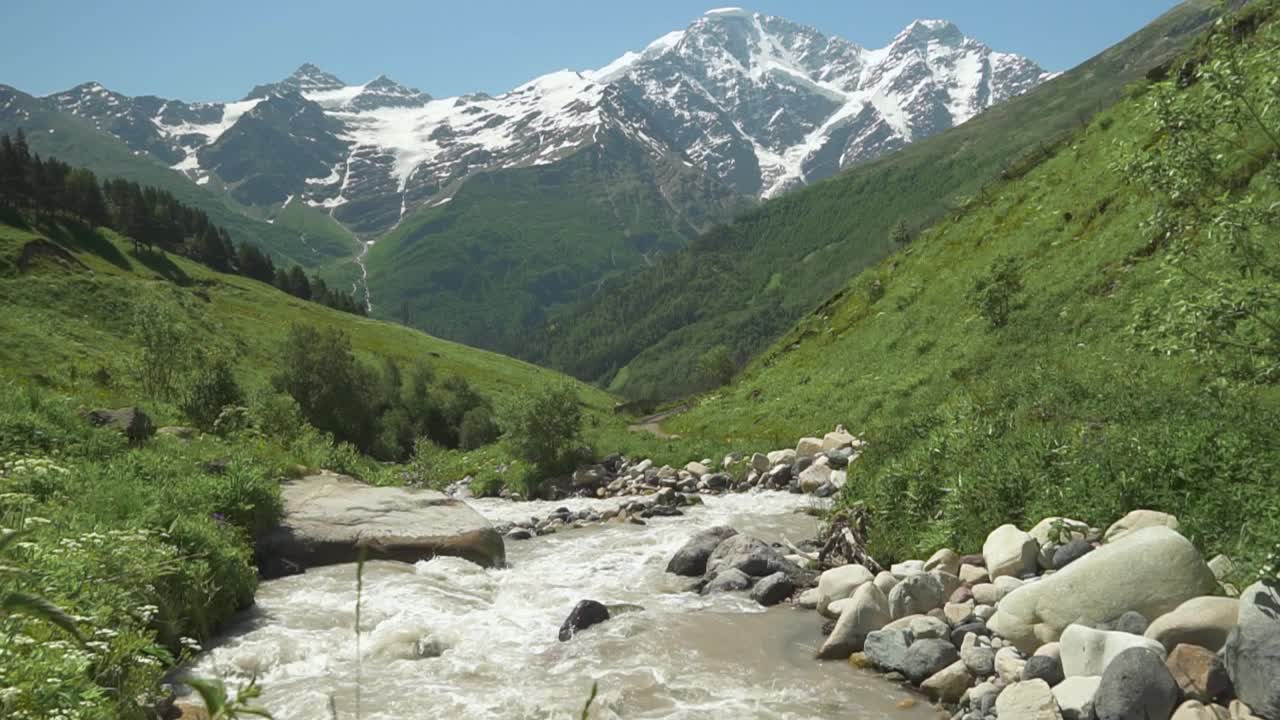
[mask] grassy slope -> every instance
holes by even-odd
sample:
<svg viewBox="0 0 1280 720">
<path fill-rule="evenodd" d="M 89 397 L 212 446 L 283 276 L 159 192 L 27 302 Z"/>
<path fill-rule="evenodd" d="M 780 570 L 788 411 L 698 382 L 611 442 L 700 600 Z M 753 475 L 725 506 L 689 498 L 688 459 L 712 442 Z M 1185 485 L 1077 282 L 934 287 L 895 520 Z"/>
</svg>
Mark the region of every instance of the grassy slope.
<svg viewBox="0 0 1280 720">
<path fill-rule="evenodd" d="M 215 223 L 226 228 L 235 240 L 253 242 L 284 260 L 310 268 L 354 253 L 354 243 L 334 233 L 313 237 L 305 244 L 295 232 L 285 226 L 277 227 L 246 215 L 244 210 L 226 196 L 197 184 L 148 156 L 136 154 L 121 141 L 95 128 L 89 123 L 73 115 L 44 109 L 36 99 L 23 95 L 15 95 L 23 113 L 17 113 L 7 106 L 0 114 L 0 132 L 12 133 L 21 127 L 26 133 L 32 149 L 42 155 L 55 157 L 72 165 L 92 170 L 102 178 L 121 178 L 167 190 L 184 203 L 205 211 Z"/>
<path fill-rule="evenodd" d="M 701 228 L 741 206 L 740 199 L 699 183 L 699 176 L 673 160 L 654 161 L 636 144 L 611 135 L 598 144 L 551 165 L 484 173 L 468 179 L 449 203 L 417 211 L 376 244 L 367 258 L 375 313 L 460 341 L 510 352 L 521 348 L 524 332 L 558 313 L 561 305 L 589 297 L 602 279 L 634 269 L 650 257 L 680 248 Z M 666 198 L 683 198 L 686 205 L 674 211 Z"/>
<path fill-rule="evenodd" d="M 1077 68 L 946 133 L 916 143 L 891 156 L 774 200 L 694 242 L 689 249 L 609 287 L 532 343 L 523 355 L 585 378 L 612 381 L 611 389 L 633 396 L 680 393 L 699 388 L 695 364 L 700 352 L 724 342 L 743 359 L 764 347 L 855 275 L 890 252 L 889 229 L 900 218 L 917 227 L 932 223 L 959 197 L 974 194 L 1010 163 L 1080 125 L 1083 118 L 1121 97 L 1125 86 L 1177 52 L 1210 17 L 1208 1 L 1195 0 L 1178 7 L 1133 36 Z M 621 379 L 610 374 L 623 369 Z"/>
<path fill-rule="evenodd" d="M 239 367 L 251 378 L 263 379 L 275 369 L 278 345 L 292 322 L 339 327 L 349 334 L 357 351 L 404 360 L 425 359 L 441 371 L 460 375 L 474 383 L 481 392 L 498 399 L 534 386 L 564 378 L 557 373 L 489 352 L 466 347 L 393 324 L 361 318 L 302 301 L 253 280 L 221 274 L 174 255 L 151 259 L 134 257 L 126 241 L 108 230 L 93 234 L 60 229 L 44 233 L 0 223 L 0 335 L 6 339 L 0 347 L 0 377 L 39 378 L 52 385 L 102 394 L 87 381 L 87 374 L 100 367 L 118 371 L 134 349 L 129 322 L 140 296 L 148 291 L 170 295 L 208 344 L 236 353 Z M 65 270 L 47 260 L 41 273 L 17 274 L 12 263 L 24 244 L 46 235 L 71 251 L 88 270 Z M 579 393 L 591 408 L 603 411 L 611 407 L 612 399 L 601 391 L 582 385 Z M 179 278 L 185 287 L 163 280 Z"/>
<path fill-rule="evenodd" d="M 722 449 L 748 450 L 790 445 L 796 436 L 823 432 L 839 422 L 868 437 L 872 448 L 852 472 L 846 501 L 866 500 L 874 511 L 873 550 L 895 558 L 945 544 L 976 551 L 988 529 L 1004 522 L 1025 523 L 1063 512 L 1102 524 L 1135 507 L 1157 507 L 1180 515 L 1186 531 L 1204 547 L 1255 563 L 1280 533 L 1280 430 L 1280 387 L 1211 383 L 1193 357 L 1156 355 L 1130 331 L 1143 307 L 1171 307 L 1202 290 L 1183 276 L 1162 272 L 1162 255 L 1143 226 L 1154 200 L 1112 168 L 1125 146 L 1143 147 L 1152 133 L 1140 95 L 1104 112 L 1053 156 L 1021 179 L 993 186 L 985 198 L 853 280 L 840 297 L 806 319 L 750 366 L 732 386 L 702 400 L 666 428 L 692 438 L 720 438 Z M 976 313 L 965 294 L 998 257 L 1012 256 L 1024 264 L 1025 306 L 1015 311 L 1008 326 L 993 331 Z M 1278 42 L 1280 23 L 1273 21 L 1253 42 Z M 1199 262 L 1228 264 L 1226 255 L 1205 250 Z M 875 300 L 870 285 L 879 279 L 885 295 Z"/>
</svg>

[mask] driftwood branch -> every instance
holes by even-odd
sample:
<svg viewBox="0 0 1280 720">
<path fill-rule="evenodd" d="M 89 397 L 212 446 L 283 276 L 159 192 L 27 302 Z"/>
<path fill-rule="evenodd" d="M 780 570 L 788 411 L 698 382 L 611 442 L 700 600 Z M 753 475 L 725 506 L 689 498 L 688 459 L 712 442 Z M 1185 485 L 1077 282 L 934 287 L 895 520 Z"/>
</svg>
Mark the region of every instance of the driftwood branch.
<svg viewBox="0 0 1280 720">
<path fill-rule="evenodd" d="M 853 563 L 861 564 L 874 574 L 885 570 L 870 554 L 867 549 L 867 529 L 870 519 L 865 507 L 859 504 L 832 516 L 828 530 L 828 537 L 818 554 L 819 566 L 827 568 Z"/>
</svg>

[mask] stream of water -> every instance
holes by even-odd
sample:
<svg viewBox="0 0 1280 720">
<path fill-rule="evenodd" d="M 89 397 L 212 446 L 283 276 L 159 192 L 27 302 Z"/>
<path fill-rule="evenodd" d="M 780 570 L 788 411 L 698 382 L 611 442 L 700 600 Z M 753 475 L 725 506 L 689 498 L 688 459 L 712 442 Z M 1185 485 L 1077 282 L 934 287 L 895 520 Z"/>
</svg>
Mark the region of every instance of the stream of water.
<svg viewBox="0 0 1280 720">
<path fill-rule="evenodd" d="M 197 673 L 226 678 L 231 686 L 256 673 L 265 691 L 263 702 L 277 720 L 318 720 L 334 717 L 385 720 L 416 718 L 577 718 L 594 682 L 600 687 L 591 718 L 760 718 L 937 718 L 925 702 L 902 710 L 896 704 L 908 696 L 895 687 L 844 662 L 820 663 L 811 658 L 821 640 L 819 615 L 785 605 L 765 610 L 740 593 L 704 597 L 685 591 L 691 580 L 664 573 L 667 560 L 695 531 L 723 523 L 767 540 L 811 538 L 818 521 L 794 510 L 813 500 L 781 492 L 706 497 L 706 505 L 680 517 L 651 519 L 647 525 L 608 523 L 507 544 L 508 568 L 490 571 L 452 557 L 410 564 L 371 562 L 365 566 L 358 664 L 355 633 L 356 567 L 336 565 L 262 584 L 254 607 L 201 659 Z M 556 630 L 575 603 L 583 598 L 642 606 L 643 610 L 626 611 L 562 644 Z M 473 499 L 472 506 L 494 522 L 546 514 L 557 506 L 608 508 L 618 500 L 518 503 Z"/>
</svg>

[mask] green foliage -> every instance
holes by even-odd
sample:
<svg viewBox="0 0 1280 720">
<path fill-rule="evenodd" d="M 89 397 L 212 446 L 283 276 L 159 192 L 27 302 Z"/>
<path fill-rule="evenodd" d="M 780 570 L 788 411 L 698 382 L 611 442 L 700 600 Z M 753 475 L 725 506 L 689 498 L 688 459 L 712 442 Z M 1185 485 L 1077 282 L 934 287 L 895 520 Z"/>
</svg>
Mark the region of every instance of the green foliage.
<svg viewBox="0 0 1280 720">
<path fill-rule="evenodd" d="M 543 477 L 570 470 L 577 459 L 576 455 L 581 437 L 583 417 L 577 391 L 569 384 L 546 385 L 540 390 L 528 393 L 514 404 L 506 419 L 505 434 L 516 456 L 532 465 Z"/>
<path fill-rule="evenodd" d="M 492 410 L 486 406 L 476 406 L 466 412 L 462 419 L 459 431 L 459 448 L 463 450 L 474 450 L 495 441 L 499 438 L 501 431 L 494 417 Z"/>
<path fill-rule="evenodd" d="M 225 357 L 217 356 L 203 364 L 195 373 L 186 388 L 186 393 L 181 405 L 182 412 L 199 428 L 207 431 L 212 429 L 226 407 L 243 405 L 244 394 L 235 377 L 232 363 Z"/>
<path fill-rule="evenodd" d="M 893 226 L 890 232 L 890 240 L 897 246 L 904 246 L 910 243 L 912 238 L 912 232 L 905 220 L 899 219 Z"/>
<path fill-rule="evenodd" d="M 1143 226 L 1155 245 L 1168 247 L 1163 259 L 1166 282 L 1197 288 L 1180 302 L 1169 306 L 1149 304 L 1133 327 L 1158 352 L 1187 354 L 1225 379 L 1269 383 L 1280 382 L 1280 252 L 1275 229 L 1280 226 L 1280 165 L 1273 161 L 1280 150 L 1280 48 L 1256 47 L 1250 24 L 1257 15 L 1248 14 L 1223 20 L 1181 82 L 1200 85 L 1195 91 L 1186 91 L 1173 81 L 1163 82 L 1149 92 L 1145 110 L 1154 127 L 1152 139 L 1141 146 L 1132 145 L 1116 169 L 1138 179 L 1158 201 Z M 1263 2 L 1254 12 L 1271 9 Z"/>
<path fill-rule="evenodd" d="M 730 381 L 736 369 L 736 364 L 729 348 L 725 345 L 717 345 L 703 353 L 698 360 L 697 369 L 701 374 L 716 385 L 722 385 Z"/>
<path fill-rule="evenodd" d="M 1006 325 L 1013 310 L 1018 307 L 1019 297 L 1023 290 L 1021 266 L 1017 259 L 1012 257 L 1001 257 L 994 262 L 986 273 L 976 279 L 968 294 L 968 299 L 979 315 L 989 323 L 992 328 L 1000 328 Z"/>
<path fill-rule="evenodd" d="M 148 296 L 138 307 L 134 316 L 134 326 L 139 352 L 136 362 L 136 370 L 140 387 L 150 397 L 163 400 L 175 399 L 179 391 L 178 380 L 190 370 L 193 358 L 187 330 L 172 305 L 158 296 Z"/>
<path fill-rule="evenodd" d="M 142 718 L 142 705 L 160 698 L 160 679 L 175 659 L 191 651 L 237 611 L 251 603 L 258 576 L 252 562 L 251 537 L 275 525 L 281 509 L 271 459 L 250 448 L 208 439 L 186 443 L 157 439 L 144 447 L 128 448 L 114 431 L 95 428 L 76 416 L 73 401 L 44 390 L 0 384 L 0 414 L 8 429 L 0 434 L 0 527 L 25 530 L 7 549 L 0 574 L 0 597 L 39 598 L 18 603 L 25 612 L 0 612 L 0 702 L 0 715 L 16 718 Z M 8 431 L 21 428 L 35 434 L 28 442 L 10 443 Z M 216 473 L 207 466 L 208 459 L 231 457 Z M 85 634 L 83 645 L 63 632 L 69 628 Z M 59 619 L 50 609 L 59 607 L 74 624 Z"/>
<path fill-rule="evenodd" d="M 255 678 L 237 691 L 234 698 L 230 698 L 224 683 L 217 681 L 212 681 L 199 678 L 185 677 L 182 682 L 194 689 L 201 698 L 211 720 L 235 720 L 249 716 L 267 718 L 272 717 L 268 712 L 250 703 L 261 696 L 261 690 Z"/>
</svg>

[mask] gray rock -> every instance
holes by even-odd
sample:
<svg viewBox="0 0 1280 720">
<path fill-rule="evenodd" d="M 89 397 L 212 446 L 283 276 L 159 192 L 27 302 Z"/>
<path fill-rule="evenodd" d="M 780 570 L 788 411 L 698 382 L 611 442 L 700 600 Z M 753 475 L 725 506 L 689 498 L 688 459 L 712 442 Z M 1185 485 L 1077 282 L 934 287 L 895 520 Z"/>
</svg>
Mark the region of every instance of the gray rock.
<svg viewBox="0 0 1280 720">
<path fill-rule="evenodd" d="M 601 603 L 590 599 L 580 601 L 573 609 L 560 628 L 558 635 L 559 641 L 564 642 L 569 640 L 578 632 L 594 625 L 610 619 L 610 613 L 607 607 Z"/>
<path fill-rule="evenodd" d="M 1064 720 L 1094 720 L 1095 715 L 1093 705 L 1101 680 L 1101 676 L 1076 676 L 1067 678 L 1052 688 L 1053 696 L 1059 707 Z"/>
<path fill-rule="evenodd" d="M 502 567 L 505 563 L 505 548 L 502 536 L 468 504 L 435 491 L 404 487 L 373 487 L 346 476 L 325 472 L 280 484 L 284 513 L 279 525 L 259 540 L 258 555 L 303 568 L 355 562 L 364 552 L 368 558 L 414 562 L 442 555 L 461 557 L 486 567 Z M 273 576 L 273 566 L 263 568 L 264 576 Z"/>
<path fill-rule="evenodd" d="M 908 576 L 895 586 L 889 594 L 890 612 L 894 619 L 917 614 L 925 614 L 944 605 L 946 598 L 945 590 L 940 580 L 933 575 L 923 573 Z"/>
<path fill-rule="evenodd" d="M 1239 605 L 1239 625 L 1230 632 L 1222 652 L 1223 660 L 1238 697 L 1257 715 L 1270 720 L 1280 720 L 1280 673 L 1280 588 L 1260 582 L 1246 588 L 1241 595 Z"/>
<path fill-rule="evenodd" d="M 1154 527 L 1164 527 L 1176 531 L 1179 527 L 1179 521 L 1175 516 L 1161 512 L 1142 509 L 1131 512 L 1108 528 L 1104 535 L 1104 542 L 1109 544 L 1137 531 Z"/>
<path fill-rule="evenodd" d="M 1190 598 L 1212 593 L 1217 588 L 1217 581 L 1196 549 L 1186 538 L 1165 527 L 1151 527 L 1126 534 L 1120 541 L 1108 544 L 1049 576 L 1021 587 L 1002 600 L 990 623 L 991 629 L 1027 652 L 1032 652 L 1042 644 L 1057 640 L 1067 625 L 1075 623 L 1095 625 L 1133 609 L 1148 618 L 1155 618 L 1174 609 Z"/>
<path fill-rule="evenodd" d="M 731 567 L 753 577 L 763 577 L 778 572 L 783 572 L 794 579 L 804 574 L 800 567 L 787 560 L 779 551 L 768 544 L 756 538 L 739 534 L 731 536 L 718 544 L 707 559 L 706 570 L 707 577 L 713 577 Z"/>
<path fill-rule="evenodd" d="M 995 652 L 991 647 L 975 646 L 961 651 L 961 659 L 969 670 L 977 677 L 987 677 L 995 673 Z"/>
<path fill-rule="evenodd" d="M 1120 632 L 1136 635 L 1144 635 L 1148 627 L 1147 619 L 1142 615 L 1134 611 L 1128 611 L 1115 620 L 1111 625 L 1111 629 Z"/>
<path fill-rule="evenodd" d="M 848 602 L 823 646 L 818 653 L 818 659 L 845 659 L 854 652 L 862 651 L 867 634 L 884 627 L 891 619 L 888 610 L 888 600 L 874 583 L 865 583 L 858 588 Z"/>
<path fill-rule="evenodd" d="M 949 639 L 950 628 L 946 622 L 934 617 L 926 615 L 911 619 L 909 626 L 914 638 L 919 640 L 930 639 L 940 639 L 945 640 Z"/>
<path fill-rule="evenodd" d="M 1029 680 L 1038 679 L 1043 680 L 1052 687 L 1057 685 L 1065 679 L 1062 663 L 1060 659 L 1048 656 L 1033 656 L 1028 658 L 1022 672 L 1022 680 Z"/>
<path fill-rule="evenodd" d="M 1006 524 L 992 531 L 988 536 L 983 546 L 983 554 L 985 565 L 993 579 L 1003 576 L 1013 576 L 1018 577 L 1027 572 L 1034 572 L 1038 564 L 1039 545 L 1029 533 L 1020 530 L 1012 524 Z"/>
<path fill-rule="evenodd" d="M 795 586 L 792 580 L 786 573 L 776 572 L 758 581 L 752 591 L 750 597 L 763 606 L 771 606 L 782 602 L 789 598 L 795 591 Z"/>
<path fill-rule="evenodd" d="M 818 612 L 828 617 L 838 617 L 838 613 L 832 613 L 828 610 L 831 603 L 851 597 L 859 586 L 872 581 L 874 577 L 870 571 L 860 564 L 849 564 L 825 570 L 819 577 L 817 587 L 818 596 L 817 605 Z"/>
<path fill-rule="evenodd" d="M 1003 720 L 1061 720 L 1062 716 L 1050 687 L 1040 679 L 1013 683 L 1000 693 L 995 703 L 996 715 Z"/>
<path fill-rule="evenodd" d="M 1186 601 L 1174 610 L 1159 617 L 1148 627 L 1145 636 L 1160 643 L 1169 651 L 1180 644 L 1196 645 L 1216 652 L 1222 648 L 1231 629 L 1237 624 L 1239 613 L 1239 601 L 1235 598 L 1211 596 L 1203 596 Z"/>
<path fill-rule="evenodd" d="M 709 594 L 747 590 L 753 586 L 753 579 L 737 568 L 726 568 L 712 577 L 703 588 L 702 594 Z"/>
<path fill-rule="evenodd" d="M 1108 666 L 1102 677 L 1094 702 L 1094 710 L 1099 720 L 1149 720 L 1153 718 L 1165 719 L 1170 717 L 1177 706 L 1179 698 L 1179 687 L 1166 666 L 1162 656 L 1145 648 L 1135 647 L 1120 653 Z"/>
<path fill-rule="evenodd" d="M 706 571 L 707 560 L 718 545 L 724 540 L 737 534 L 735 529 L 724 526 L 718 526 L 698 533 L 683 545 L 673 556 L 667 566 L 666 571 L 678 575 L 694 577 L 703 575 Z"/>
<path fill-rule="evenodd" d="M 155 432 L 155 427 L 148 415 L 137 407 L 125 407 L 117 409 L 95 409 L 84 413 L 84 417 L 92 424 L 99 427 L 110 427 L 120 432 L 131 444 L 140 444 L 152 436 Z"/>
<path fill-rule="evenodd" d="M 904 672 L 906 655 L 914 639 L 909 630 L 892 630 L 886 629 L 871 632 L 867 634 L 862 652 L 871 661 L 882 670 Z"/>
<path fill-rule="evenodd" d="M 959 658 L 957 648 L 948 641 L 934 639 L 914 641 L 903 658 L 903 667 L 901 671 L 914 684 L 918 685 L 936 673 L 956 662 Z"/>
<path fill-rule="evenodd" d="M 1052 565 L 1054 569 L 1061 570 L 1094 550 L 1093 545 L 1084 539 L 1074 539 L 1063 545 L 1058 547 L 1053 556 Z"/>
<path fill-rule="evenodd" d="M 1065 673 L 1069 676 L 1103 675 L 1111 663 L 1121 654 L 1133 648 L 1146 648 L 1162 658 L 1165 653 L 1163 645 L 1153 640 L 1123 632 L 1097 630 L 1080 625 L 1069 625 L 1060 638 L 1060 653 Z"/>
<path fill-rule="evenodd" d="M 930 698 L 941 703 L 954 704 L 958 702 L 973 681 L 973 676 L 962 662 L 956 661 L 924 680 L 920 689 Z"/>
</svg>

